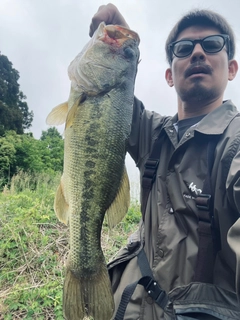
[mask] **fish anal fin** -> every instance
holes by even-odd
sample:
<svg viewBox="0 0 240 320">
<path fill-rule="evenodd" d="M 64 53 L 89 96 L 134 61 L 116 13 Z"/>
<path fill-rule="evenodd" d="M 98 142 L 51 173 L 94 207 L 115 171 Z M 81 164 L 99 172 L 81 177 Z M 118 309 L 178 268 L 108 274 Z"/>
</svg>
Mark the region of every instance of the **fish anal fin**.
<svg viewBox="0 0 240 320">
<path fill-rule="evenodd" d="M 121 180 L 121 184 L 118 192 L 114 200 L 111 205 L 106 212 L 106 216 L 107 222 L 109 227 L 112 228 L 121 221 L 127 212 L 130 204 L 130 190 L 129 181 L 126 169 L 124 166 L 124 170 L 123 175 Z"/>
<path fill-rule="evenodd" d="M 67 117 L 68 111 L 68 102 L 63 102 L 65 103 L 60 104 L 54 108 L 52 110 L 47 117 L 46 122 L 49 125 L 60 125 L 64 123 L 65 123 Z"/>
<path fill-rule="evenodd" d="M 105 264 L 101 263 L 100 262 L 98 271 L 90 277 L 80 277 L 74 274 L 71 270 L 67 268 L 66 273 L 64 284 L 63 293 L 63 312 L 66 319 L 76 320 L 79 319 L 95 319 L 102 320 L 111 319 L 114 311 L 114 304 L 110 281 L 107 269 Z"/>
<path fill-rule="evenodd" d="M 83 92 L 78 99 L 76 99 L 74 103 L 70 109 L 67 116 L 65 128 L 66 129 L 72 126 L 73 122 L 75 118 L 76 113 L 79 106 L 84 100 L 85 102 L 86 96 Z"/>
<path fill-rule="evenodd" d="M 64 196 L 63 189 L 63 185 L 62 180 L 58 188 L 55 196 L 54 207 L 55 212 L 57 216 L 60 221 L 67 225 L 68 223 L 68 210 L 69 206 Z"/>
</svg>

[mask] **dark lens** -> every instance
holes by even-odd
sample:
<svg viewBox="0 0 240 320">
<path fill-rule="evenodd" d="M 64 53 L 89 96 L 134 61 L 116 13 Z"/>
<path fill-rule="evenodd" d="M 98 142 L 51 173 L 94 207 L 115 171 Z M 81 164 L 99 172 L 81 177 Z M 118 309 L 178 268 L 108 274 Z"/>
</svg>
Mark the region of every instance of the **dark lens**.
<svg viewBox="0 0 240 320">
<path fill-rule="evenodd" d="M 225 41 L 223 37 L 217 35 L 215 36 L 210 36 L 204 39 L 202 43 L 203 48 L 206 52 L 213 53 L 221 51 L 225 43 Z"/>
<path fill-rule="evenodd" d="M 178 57 L 184 57 L 190 55 L 193 49 L 193 43 L 191 41 L 185 40 L 181 40 L 173 45 L 173 53 Z"/>
</svg>

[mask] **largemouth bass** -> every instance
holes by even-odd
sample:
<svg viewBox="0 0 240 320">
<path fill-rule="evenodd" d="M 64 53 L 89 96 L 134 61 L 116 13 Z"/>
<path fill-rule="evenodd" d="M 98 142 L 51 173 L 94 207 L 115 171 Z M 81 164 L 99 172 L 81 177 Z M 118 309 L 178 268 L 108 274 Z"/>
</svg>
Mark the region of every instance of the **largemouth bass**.
<svg viewBox="0 0 240 320">
<path fill-rule="evenodd" d="M 107 25 L 101 23 L 92 38 L 79 55 L 73 60 L 68 69 L 68 73 L 71 81 L 71 89 L 68 101 L 54 108 L 47 118 L 47 123 L 51 125 L 58 125 L 65 122 L 64 167 L 62 178 L 55 197 L 54 209 L 59 220 L 69 225 L 70 235 L 70 250 L 66 265 L 66 272 L 63 293 L 63 308 L 65 318 L 71 320 L 87 319 L 106 320 L 111 319 L 114 311 L 114 304 L 110 282 L 103 253 L 101 247 L 101 230 L 104 217 L 107 211 L 109 224 L 114 225 L 121 220 L 127 211 L 129 204 L 129 183 L 124 163 L 126 152 L 126 144 L 130 133 L 131 125 L 134 94 L 134 86 L 139 56 L 139 37 L 135 32 L 119 26 Z"/>
</svg>

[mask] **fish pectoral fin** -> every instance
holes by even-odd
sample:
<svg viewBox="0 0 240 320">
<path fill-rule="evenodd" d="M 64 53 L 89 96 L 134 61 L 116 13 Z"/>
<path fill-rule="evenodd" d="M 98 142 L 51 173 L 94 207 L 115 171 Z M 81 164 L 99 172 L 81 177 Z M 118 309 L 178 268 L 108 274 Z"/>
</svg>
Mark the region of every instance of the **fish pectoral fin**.
<svg viewBox="0 0 240 320">
<path fill-rule="evenodd" d="M 113 201 L 111 205 L 106 212 L 106 216 L 107 222 L 109 227 L 112 228 L 121 221 L 127 212 L 130 204 L 130 188 L 129 181 L 126 169 L 124 166 L 124 170 L 119 190 L 114 201 Z"/>
<path fill-rule="evenodd" d="M 57 216 L 60 221 L 67 225 L 68 223 L 68 210 L 69 206 L 64 196 L 63 189 L 63 185 L 62 180 L 57 190 L 54 203 L 54 209 Z"/>
<path fill-rule="evenodd" d="M 67 101 L 61 104 L 60 104 L 54 108 L 52 110 L 47 117 L 46 122 L 49 125 L 60 125 L 64 123 L 65 123 L 67 117 L 68 111 L 68 103 Z"/>
<path fill-rule="evenodd" d="M 76 98 L 76 100 L 71 108 L 68 113 L 67 116 L 65 128 L 66 129 L 72 126 L 73 122 L 75 118 L 76 113 L 79 106 L 84 100 L 85 102 L 86 96 L 85 92 L 84 94 L 83 92 L 77 100 Z"/>
</svg>

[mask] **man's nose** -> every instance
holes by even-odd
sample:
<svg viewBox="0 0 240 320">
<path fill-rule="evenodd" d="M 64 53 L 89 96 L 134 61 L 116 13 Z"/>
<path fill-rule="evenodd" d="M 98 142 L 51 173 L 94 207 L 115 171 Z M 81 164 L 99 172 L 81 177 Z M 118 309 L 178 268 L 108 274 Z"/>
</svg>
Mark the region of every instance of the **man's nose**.
<svg viewBox="0 0 240 320">
<path fill-rule="evenodd" d="M 196 62 L 194 61 L 200 60 L 204 61 L 206 59 L 206 55 L 202 47 L 198 42 L 195 46 L 193 51 L 191 55 L 191 62 Z"/>
</svg>

